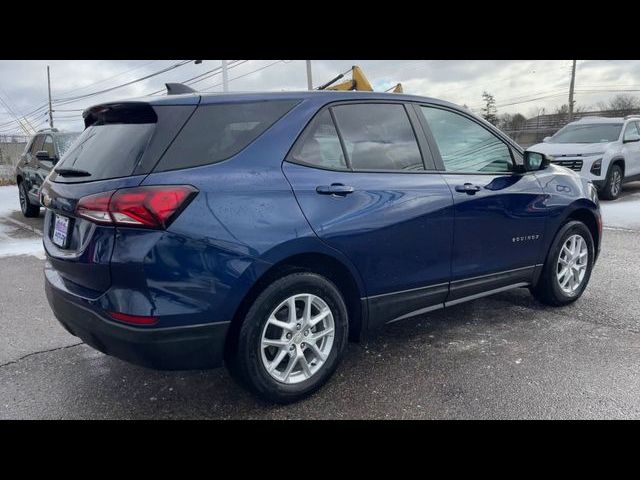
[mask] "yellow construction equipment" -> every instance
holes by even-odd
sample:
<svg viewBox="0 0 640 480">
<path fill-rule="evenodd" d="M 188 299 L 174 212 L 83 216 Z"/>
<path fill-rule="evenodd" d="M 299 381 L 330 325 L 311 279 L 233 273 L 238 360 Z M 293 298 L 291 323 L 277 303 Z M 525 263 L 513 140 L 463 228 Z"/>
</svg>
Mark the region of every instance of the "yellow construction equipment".
<svg viewBox="0 0 640 480">
<path fill-rule="evenodd" d="M 351 69 L 351 79 L 342 82 L 335 85 L 333 85 L 335 82 L 343 78 L 345 74 L 343 73 L 318 88 L 320 90 L 363 91 L 373 91 L 373 88 L 360 67 L 354 64 Z M 403 93 L 402 85 L 399 82 L 393 89 L 393 93 Z"/>
</svg>

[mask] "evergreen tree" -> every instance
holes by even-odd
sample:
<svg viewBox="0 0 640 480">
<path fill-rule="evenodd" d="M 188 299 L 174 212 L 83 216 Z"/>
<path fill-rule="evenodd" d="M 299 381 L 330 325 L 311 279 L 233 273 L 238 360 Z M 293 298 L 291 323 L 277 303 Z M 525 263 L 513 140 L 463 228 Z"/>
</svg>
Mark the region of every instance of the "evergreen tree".
<svg viewBox="0 0 640 480">
<path fill-rule="evenodd" d="M 485 105 L 482 109 L 482 117 L 493 125 L 497 125 L 498 121 L 497 110 L 494 96 L 486 91 L 484 91 L 482 95 L 483 100 Z"/>
</svg>

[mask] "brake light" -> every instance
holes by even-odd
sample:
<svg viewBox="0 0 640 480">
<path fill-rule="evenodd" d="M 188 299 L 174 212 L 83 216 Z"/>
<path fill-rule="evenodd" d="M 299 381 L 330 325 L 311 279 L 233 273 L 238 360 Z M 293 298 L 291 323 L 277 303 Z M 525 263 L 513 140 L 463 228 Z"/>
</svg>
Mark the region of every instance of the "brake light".
<svg viewBox="0 0 640 480">
<path fill-rule="evenodd" d="M 197 193 L 197 188 L 186 186 L 148 186 L 123 189 L 87 196 L 80 199 L 76 208 L 77 215 L 97 223 L 115 225 L 161 229 L 166 227 Z"/>
</svg>

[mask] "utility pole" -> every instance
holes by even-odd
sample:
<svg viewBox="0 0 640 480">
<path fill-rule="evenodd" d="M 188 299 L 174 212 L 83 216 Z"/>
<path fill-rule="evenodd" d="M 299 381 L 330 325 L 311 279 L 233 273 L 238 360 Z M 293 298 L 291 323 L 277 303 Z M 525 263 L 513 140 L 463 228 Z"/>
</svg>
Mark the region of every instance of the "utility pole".
<svg viewBox="0 0 640 480">
<path fill-rule="evenodd" d="M 222 72 L 223 88 L 223 92 L 228 92 L 228 82 L 229 84 L 228 77 L 228 73 L 227 62 L 226 60 L 222 60 Z"/>
<path fill-rule="evenodd" d="M 306 64 L 307 80 L 308 90 L 313 90 L 312 74 L 311 65 L 311 60 L 306 60 Z"/>
<path fill-rule="evenodd" d="M 568 114 L 568 122 L 571 122 L 573 117 L 574 101 L 574 92 L 575 80 L 576 64 L 576 60 L 573 60 L 570 87 L 569 95 Z"/>
<path fill-rule="evenodd" d="M 53 117 L 51 93 L 50 71 L 50 68 L 47 64 L 47 70 L 48 90 L 48 94 L 49 116 L 49 120 L 50 128 L 52 128 L 53 130 L 54 125 L 53 121 Z"/>
</svg>

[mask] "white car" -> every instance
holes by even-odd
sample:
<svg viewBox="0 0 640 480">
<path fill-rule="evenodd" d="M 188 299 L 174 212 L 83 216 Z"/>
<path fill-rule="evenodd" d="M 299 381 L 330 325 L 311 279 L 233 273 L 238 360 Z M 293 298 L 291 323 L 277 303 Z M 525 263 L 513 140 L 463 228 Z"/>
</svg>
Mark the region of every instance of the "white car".
<svg viewBox="0 0 640 480">
<path fill-rule="evenodd" d="M 622 118 L 586 117 L 568 124 L 551 137 L 545 138 L 543 142 L 532 146 L 527 150 L 543 153 L 554 158 L 551 162 L 578 172 L 582 177 L 591 180 L 598 190 L 600 198 L 614 200 L 620 195 L 623 183 L 640 179 L 640 115 Z"/>
</svg>

